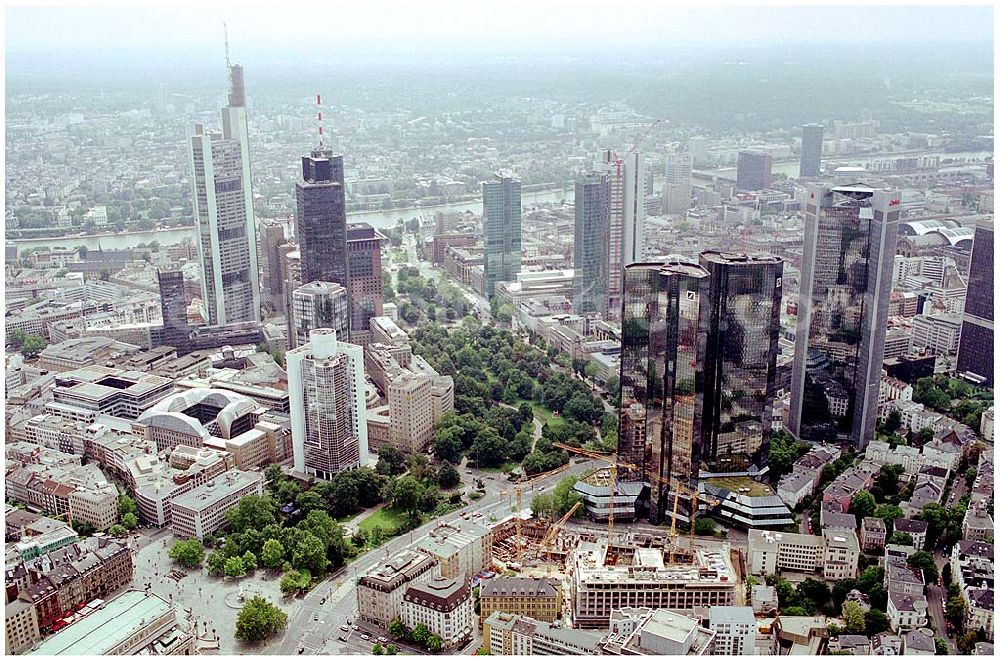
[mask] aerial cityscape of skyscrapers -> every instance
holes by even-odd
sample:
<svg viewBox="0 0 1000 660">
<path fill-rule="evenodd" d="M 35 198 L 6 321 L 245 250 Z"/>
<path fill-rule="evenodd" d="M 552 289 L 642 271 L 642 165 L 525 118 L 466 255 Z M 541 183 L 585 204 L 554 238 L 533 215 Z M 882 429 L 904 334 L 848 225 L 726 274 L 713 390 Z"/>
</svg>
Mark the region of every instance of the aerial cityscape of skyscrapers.
<svg viewBox="0 0 1000 660">
<path fill-rule="evenodd" d="M 702 70 L 693 89 L 673 68 L 666 78 L 638 67 L 603 73 L 589 60 L 561 59 L 547 76 L 511 69 L 487 82 L 475 57 L 454 68 L 447 56 L 425 71 L 380 61 L 362 74 L 336 64 L 336 76 L 259 60 L 232 63 L 224 24 L 227 87 L 161 78 L 137 102 L 134 90 L 63 88 L 58 115 L 39 76 L 7 90 L 6 406 L 7 652 L 38 655 L 320 654 L 585 655 L 988 655 L 993 644 L 993 181 L 991 73 L 940 74 L 934 57 L 900 70 L 883 56 L 836 64 L 885 88 L 858 94 L 831 77 L 794 104 L 775 81 L 797 79 L 794 65 L 749 52 Z M 338 101 L 321 111 L 314 84 L 336 85 Z M 569 65 L 587 73 L 585 91 L 561 80 Z M 221 126 L 205 126 L 221 105 Z"/>
</svg>

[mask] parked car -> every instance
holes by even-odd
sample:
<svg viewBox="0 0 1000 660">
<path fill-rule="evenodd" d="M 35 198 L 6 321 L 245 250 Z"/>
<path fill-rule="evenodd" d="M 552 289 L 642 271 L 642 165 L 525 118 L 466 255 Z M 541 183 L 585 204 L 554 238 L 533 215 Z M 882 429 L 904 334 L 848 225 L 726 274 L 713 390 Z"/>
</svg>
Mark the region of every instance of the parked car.
<svg viewBox="0 0 1000 660">
<path fill-rule="evenodd" d="M 367 641 L 371 639 L 370 635 L 366 633 L 365 633 L 361 635 L 361 639 Z"/>
</svg>

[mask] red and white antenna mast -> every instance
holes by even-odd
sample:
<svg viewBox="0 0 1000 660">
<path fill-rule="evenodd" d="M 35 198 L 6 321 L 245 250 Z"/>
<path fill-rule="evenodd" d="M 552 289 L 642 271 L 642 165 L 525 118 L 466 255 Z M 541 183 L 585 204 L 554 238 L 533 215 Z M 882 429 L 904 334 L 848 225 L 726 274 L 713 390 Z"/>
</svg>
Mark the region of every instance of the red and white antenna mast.
<svg viewBox="0 0 1000 660">
<path fill-rule="evenodd" d="M 321 94 L 316 94 L 317 114 L 318 131 L 319 145 L 319 150 L 322 151 L 324 147 L 324 133 L 321 100 Z"/>
</svg>

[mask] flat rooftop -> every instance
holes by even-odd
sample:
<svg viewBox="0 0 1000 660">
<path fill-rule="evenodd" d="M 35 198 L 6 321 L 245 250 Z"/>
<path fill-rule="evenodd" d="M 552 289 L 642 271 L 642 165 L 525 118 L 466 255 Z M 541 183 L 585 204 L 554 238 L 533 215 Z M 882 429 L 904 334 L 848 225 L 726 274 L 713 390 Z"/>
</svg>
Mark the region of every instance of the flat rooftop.
<svg viewBox="0 0 1000 660">
<path fill-rule="evenodd" d="M 109 601 L 103 607 L 87 617 L 69 626 L 41 643 L 30 655 L 58 655 L 89 656 L 106 655 L 119 644 L 136 634 L 150 622 L 174 610 L 169 603 L 158 596 L 138 591 L 129 591 Z"/>
</svg>

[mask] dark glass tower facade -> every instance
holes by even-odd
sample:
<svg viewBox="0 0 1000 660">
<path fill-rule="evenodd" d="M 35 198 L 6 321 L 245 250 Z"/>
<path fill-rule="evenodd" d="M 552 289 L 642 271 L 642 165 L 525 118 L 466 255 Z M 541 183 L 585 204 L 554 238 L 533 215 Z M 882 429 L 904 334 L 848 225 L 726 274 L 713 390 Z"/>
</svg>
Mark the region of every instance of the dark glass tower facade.
<svg viewBox="0 0 1000 660">
<path fill-rule="evenodd" d="M 348 226 L 347 235 L 348 257 L 348 295 L 350 303 L 350 339 L 353 344 L 367 344 L 371 335 L 370 318 L 383 315 L 382 271 L 380 245 L 387 238 L 367 223 L 355 223 Z"/>
<path fill-rule="evenodd" d="M 707 251 L 700 255 L 699 263 L 709 274 L 710 289 L 700 308 L 708 329 L 704 361 L 704 392 L 701 455 L 704 471 L 716 474 L 740 473 L 753 475 L 764 468 L 770 441 L 779 335 L 783 263 L 779 257 L 762 254 L 735 254 Z"/>
<path fill-rule="evenodd" d="M 991 219 L 978 222 L 975 230 L 958 356 L 957 370 L 960 375 L 966 375 L 988 387 L 993 387 L 994 323 L 994 297 L 993 292 L 994 280 L 993 223 Z"/>
<path fill-rule="evenodd" d="M 678 484 L 690 488 L 696 486 L 701 442 L 704 355 L 708 333 L 706 318 L 700 311 L 709 291 L 708 272 L 691 263 L 635 263 L 625 267 L 622 327 L 620 433 L 618 454 L 623 461 L 636 465 L 640 470 L 622 470 L 622 479 L 648 481 L 650 485 L 650 521 L 660 522 L 673 511 L 669 485 Z M 686 516 L 689 505 L 685 503 L 678 513 Z"/>
<path fill-rule="evenodd" d="M 189 339 L 190 329 L 187 319 L 187 306 L 183 273 L 181 270 L 157 270 L 159 292 L 161 301 L 161 313 L 163 328 L 162 343 L 177 349 L 178 354 L 185 354 L 189 352 Z"/>
<path fill-rule="evenodd" d="M 634 264 L 625 268 L 622 326 L 620 430 L 618 456 L 638 469 L 622 471 L 624 480 L 641 480 L 650 484 L 649 517 L 653 523 L 671 518 L 675 484 L 694 489 L 700 477 L 716 474 L 758 475 L 763 469 L 769 444 L 774 393 L 781 293 L 782 260 L 770 255 L 747 255 L 704 252 L 698 265 L 680 262 Z M 677 519 L 688 519 L 689 499 L 680 497 Z"/>
<path fill-rule="evenodd" d="M 810 123 L 802 126 L 802 138 L 799 177 L 815 177 L 820 175 L 824 128 L 822 124 Z"/>
<path fill-rule="evenodd" d="M 610 203 L 610 178 L 604 174 L 591 174 L 576 182 L 575 192 L 574 270 L 573 293 L 573 309 L 576 314 L 598 313 L 605 317 L 608 312 Z"/>
<path fill-rule="evenodd" d="M 343 156 L 322 150 L 314 150 L 310 155 L 302 158 L 302 181 L 296 182 L 296 236 L 300 250 L 302 283 L 306 283 L 318 280 L 337 283 L 348 288 L 347 243 L 347 228 L 344 183 L 344 171 Z"/>
<path fill-rule="evenodd" d="M 810 186 L 805 215 L 805 232 L 791 391 L 790 430 L 803 440 L 828 442 L 849 441 L 862 451 L 874 435 L 899 214 L 899 191 L 878 191 L 860 184 L 829 188 L 822 186 Z"/>
<path fill-rule="evenodd" d="M 521 245 L 521 182 L 512 178 L 508 173 L 497 172 L 495 181 L 483 183 L 483 225 L 485 238 L 484 261 L 484 293 L 487 298 L 492 298 L 495 293 L 496 282 L 514 281 L 520 269 Z"/>
<path fill-rule="evenodd" d="M 772 180 L 772 158 L 770 154 L 755 150 L 742 150 L 738 152 L 737 171 L 737 189 L 751 191 L 760 190 L 770 187 Z"/>
</svg>

